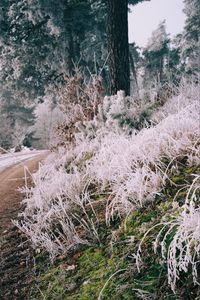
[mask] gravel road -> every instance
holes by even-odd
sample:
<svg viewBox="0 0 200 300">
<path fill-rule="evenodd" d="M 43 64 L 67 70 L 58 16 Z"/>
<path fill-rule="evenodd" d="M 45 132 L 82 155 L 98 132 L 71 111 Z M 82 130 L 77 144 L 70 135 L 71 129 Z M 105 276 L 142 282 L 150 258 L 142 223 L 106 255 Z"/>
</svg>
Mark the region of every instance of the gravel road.
<svg viewBox="0 0 200 300">
<path fill-rule="evenodd" d="M 37 170 L 40 161 L 44 159 L 48 152 L 36 152 L 34 153 L 18 154 L 14 156 L 5 154 L 0 156 L 0 300 L 28 300 L 27 292 L 30 284 L 33 279 L 32 271 L 33 267 L 32 251 L 26 237 L 13 225 L 11 220 L 16 218 L 20 210 L 21 204 L 20 205 L 23 195 L 17 190 L 25 184 L 24 177 L 24 170 L 28 169 L 31 173 Z M 31 178 L 28 179 L 28 184 L 31 184 Z"/>
</svg>

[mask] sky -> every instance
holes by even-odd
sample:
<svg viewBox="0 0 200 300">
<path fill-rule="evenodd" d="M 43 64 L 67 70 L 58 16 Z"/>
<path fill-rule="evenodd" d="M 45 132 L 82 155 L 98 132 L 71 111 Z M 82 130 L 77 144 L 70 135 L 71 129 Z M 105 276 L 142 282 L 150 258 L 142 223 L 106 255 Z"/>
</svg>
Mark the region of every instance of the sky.
<svg viewBox="0 0 200 300">
<path fill-rule="evenodd" d="M 141 47 L 145 47 L 148 41 L 151 36 L 152 31 L 156 29 L 159 23 L 165 19 L 167 27 L 167 33 L 170 33 L 170 37 L 182 31 L 184 24 L 185 16 L 182 10 L 184 7 L 183 0 L 152 0 L 149 2 L 145 1 L 136 5 L 131 7 L 131 13 L 129 13 L 129 42 L 136 42 L 137 45 Z"/>
</svg>

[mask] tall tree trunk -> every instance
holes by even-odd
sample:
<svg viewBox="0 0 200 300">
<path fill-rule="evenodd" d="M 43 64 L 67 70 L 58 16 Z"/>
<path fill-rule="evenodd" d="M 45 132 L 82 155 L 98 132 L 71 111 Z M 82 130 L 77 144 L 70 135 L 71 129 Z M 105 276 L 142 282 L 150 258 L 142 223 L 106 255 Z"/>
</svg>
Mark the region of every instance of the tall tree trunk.
<svg viewBox="0 0 200 300">
<path fill-rule="evenodd" d="M 160 61 L 160 65 L 159 76 L 159 80 L 161 84 L 163 79 L 163 74 L 164 60 L 164 56 L 161 56 Z"/>
<path fill-rule="evenodd" d="M 116 94 L 118 90 L 124 90 L 127 96 L 130 94 L 130 76 L 129 57 L 128 34 L 128 0 L 108 0 L 108 41 L 109 61 L 110 83 L 110 90 L 111 94 Z"/>
<path fill-rule="evenodd" d="M 130 65 L 133 75 L 135 82 L 136 91 L 138 98 L 139 96 L 139 90 L 137 76 L 135 65 L 133 57 L 134 56 L 130 53 L 129 57 L 130 61 Z"/>
<path fill-rule="evenodd" d="M 67 49 L 68 51 L 67 56 L 68 54 L 67 58 L 68 70 L 69 75 L 72 76 L 74 75 L 74 65 L 75 61 L 74 52 L 74 47 L 73 34 L 71 29 L 69 29 L 68 32 L 68 45 Z"/>
</svg>

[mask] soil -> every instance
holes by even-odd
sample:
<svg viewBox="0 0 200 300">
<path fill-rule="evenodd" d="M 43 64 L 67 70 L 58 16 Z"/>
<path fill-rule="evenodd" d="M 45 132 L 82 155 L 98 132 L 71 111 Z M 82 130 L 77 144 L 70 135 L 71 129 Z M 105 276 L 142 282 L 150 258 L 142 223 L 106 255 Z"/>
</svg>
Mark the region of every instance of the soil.
<svg viewBox="0 0 200 300">
<path fill-rule="evenodd" d="M 13 225 L 12 220 L 17 218 L 18 214 L 22 208 L 21 203 L 23 196 L 18 189 L 25 185 L 24 174 L 24 165 L 32 173 L 36 171 L 39 163 L 46 156 L 44 155 L 39 155 L 31 160 L 24 161 L 24 162 L 8 168 L 0 173 L 0 300 L 18 300 L 29 299 L 28 294 L 29 289 L 34 277 L 33 268 L 34 265 L 33 252 L 27 239 L 21 231 L 20 231 Z M 31 176 L 29 176 L 28 183 L 30 186 L 31 182 Z"/>
</svg>

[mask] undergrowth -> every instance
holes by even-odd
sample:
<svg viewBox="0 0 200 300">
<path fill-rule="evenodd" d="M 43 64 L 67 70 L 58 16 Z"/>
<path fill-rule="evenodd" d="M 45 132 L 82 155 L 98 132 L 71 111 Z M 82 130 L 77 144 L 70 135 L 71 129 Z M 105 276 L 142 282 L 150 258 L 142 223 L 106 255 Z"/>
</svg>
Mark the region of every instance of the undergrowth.
<svg viewBox="0 0 200 300">
<path fill-rule="evenodd" d="M 180 162 L 181 172 L 175 172 L 168 182 L 166 186 L 156 198 L 149 206 L 143 207 L 130 214 L 124 222 L 119 219 L 113 221 L 109 230 L 104 221 L 101 225 L 102 237 L 102 245 L 84 246 L 78 247 L 65 256 L 58 256 L 54 265 L 44 269 L 44 262 L 45 258 L 43 253 L 36 256 L 36 268 L 38 273 L 37 282 L 32 291 L 32 295 L 38 299 L 61 299 L 66 300 L 121 299 L 198 299 L 200 292 L 198 285 L 194 286 L 191 273 L 186 273 L 182 272 L 176 286 L 176 293 L 174 294 L 168 285 L 167 268 L 166 260 L 162 256 L 161 250 L 157 249 L 157 253 L 154 252 L 153 246 L 161 228 L 160 223 L 170 221 L 176 217 L 183 208 L 186 195 L 187 195 L 187 188 L 181 189 L 186 184 L 191 185 L 195 174 L 200 173 L 200 167 L 182 167 Z M 139 274 L 136 266 L 134 253 L 138 251 L 138 246 L 145 234 L 150 228 L 152 228 L 148 235 L 144 239 L 142 245 L 142 261 Z M 176 232 L 171 232 L 167 238 L 166 243 L 168 248 Z"/>
<path fill-rule="evenodd" d="M 28 236 L 34 247 L 40 251 L 47 251 L 54 266 L 49 269 L 39 271 L 37 294 L 46 299 L 166 299 L 183 299 L 183 295 L 198 297 L 199 239 L 198 226 L 200 218 L 199 209 L 200 121 L 199 116 L 200 109 L 198 95 L 198 87 L 194 85 L 187 90 L 182 89 L 179 94 L 168 100 L 162 107 L 154 106 L 157 111 L 152 114 L 151 108 L 153 104 L 132 102 L 121 91 L 115 96 L 100 98 L 100 81 L 94 79 L 97 97 L 93 107 L 92 90 L 85 87 L 82 94 L 68 84 L 63 100 L 69 115 L 69 121 L 61 129 L 62 137 L 66 139 L 65 147 L 52 154 L 33 177 L 34 185 L 31 189 L 26 187 L 22 190 L 26 195 L 24 201 L 25 209 L 15 224 Z M 70 96 L 75 103 L 74 107 L 70 101 Z M 89 110 L 87 110 L 87 101 L 89 101 Z M 191 219 L 195 216 L 195 222 Z"/>
</svg>

